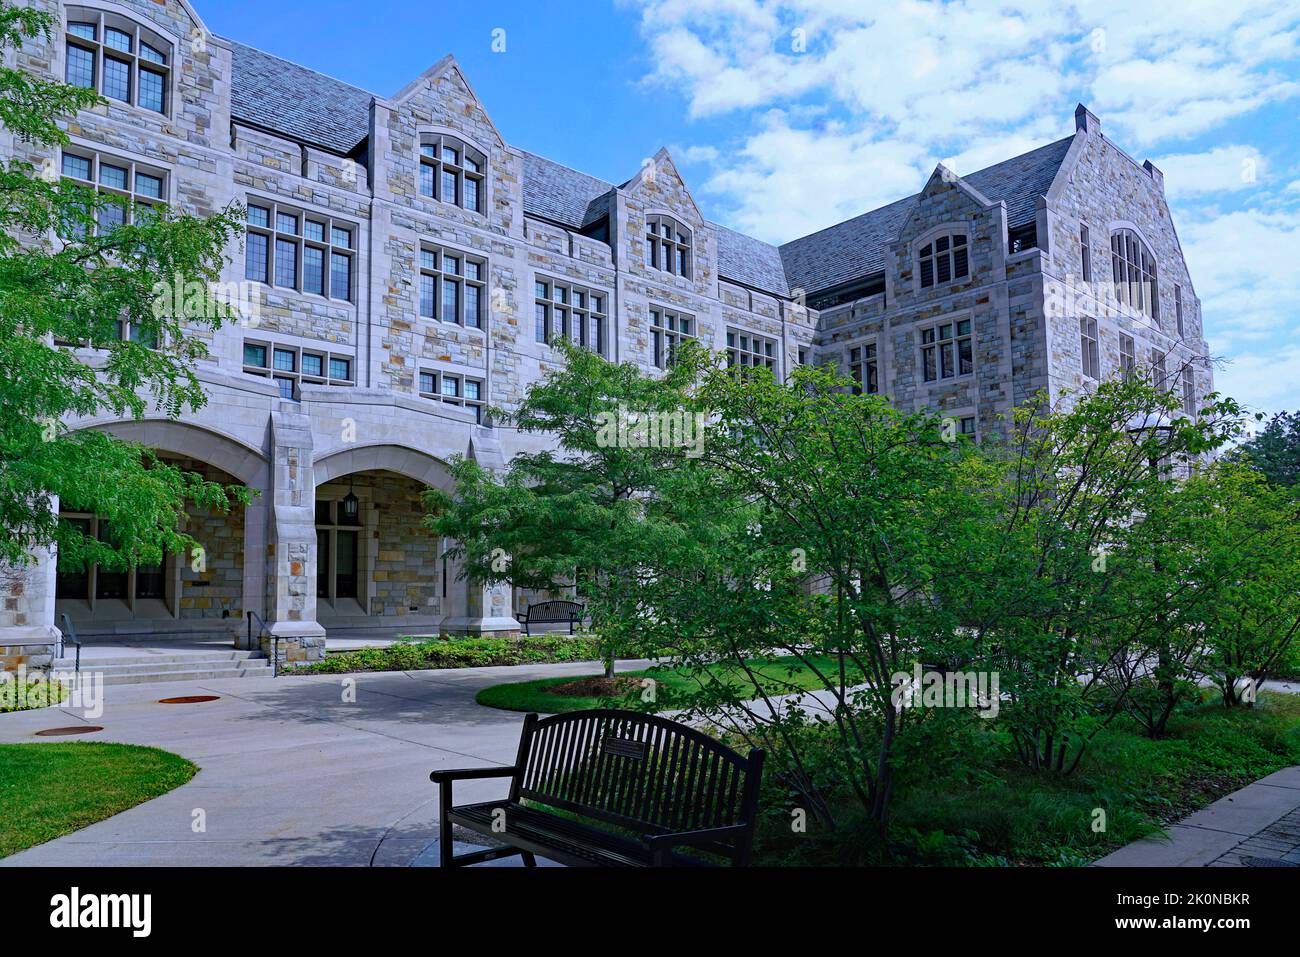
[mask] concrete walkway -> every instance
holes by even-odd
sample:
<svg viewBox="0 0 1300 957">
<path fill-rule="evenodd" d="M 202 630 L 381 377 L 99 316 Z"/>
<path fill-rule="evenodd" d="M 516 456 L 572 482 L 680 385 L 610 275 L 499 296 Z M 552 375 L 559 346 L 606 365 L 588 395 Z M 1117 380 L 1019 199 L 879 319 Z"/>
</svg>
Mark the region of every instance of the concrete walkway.
<svg viewBox="0 0 1300 957">
<path fill-rule="evenodd" d="M 91 719 L 76 708 L 62 707 L 0 715 L 0 742 L 109 741 L 151 745 L 182 755 L 202 768 L 191 782 L 167 794 L 67 836 L 0 860 L 0 866 L 381 865 L 426 864 L 436 860 L 435 788 L 427 778 L 433 768 L 507 764 L 514 760 L 523 715 L 484 708 L 473 703 L 477 690 L 495 683 L 600 671 L 599 663 L 570 664 L 248 680 L 232 679 L 105 687 L 104 714 Z M 504 794 L 504 782 L 488 780 L 457 785 L 456 801 L 489 800 Z M 34 738 L 40 729 L 89 724 L 104 726 L 102 731 L 70 738 Z M 217 701 L 175 705 L 158 704 L 158 698 L 203 694 L 220 695 Z M 619 662 L 619 670 L 643 669 L 649 662 Z M 344 700 L 355 681 L 355 702 Z"/>
<path fill-rule="evenodd" d="M 1131 844 L 1097 861 L 1094 866 L 1119 867 L 1277 866 L 1300 865 L 1300 766 L 1278 771 L 1217 801 L 1167 829 L 1167 836 L 1148 838 Z"/>
</svg>

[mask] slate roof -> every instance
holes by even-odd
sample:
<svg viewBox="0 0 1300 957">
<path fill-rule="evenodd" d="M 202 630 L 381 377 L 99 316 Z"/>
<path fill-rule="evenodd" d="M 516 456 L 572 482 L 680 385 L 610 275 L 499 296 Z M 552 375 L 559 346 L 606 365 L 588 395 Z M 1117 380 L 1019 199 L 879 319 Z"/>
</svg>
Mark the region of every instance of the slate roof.
<svg viewBox="0 0 1300 957">
<path fill-rule="evenodd" d="M 718 245 L 719 275 L 758 289 L 782 296 L 788 296 L 790 292 L 780 252 L 777 247 L 717 224 L 711 224 L 716 232 Z"/>
<path fill-rule="evenodd" d="M 885 254 L 889 243 L 894 240 L 918 200 L 917 194 L 782 245 L 779 251 L 790 288 L 802 288 L 809 294 L 828 289 L 883 271 Z M 962 177 L 969 184 L 993 202 L 1006 201 L 1009 228 L 1020 225 L 1035 218 L 1037 198 L 1047 192 L 1073 140 L 1068 137 Z"/>
<path fill-rule="evenodd" d="M 233 50 L 232 91 L 232 115 L 234 119 L 342 155 L 348 155 L 369 133 L 369 109 L 373 94 L 317 72 L 227 38 Z"/>
<path fill-rule="evenodd" d="M 614 185 L 528 152 L 524 152 L 524 207 L 525 213 L 579 230 L 607 215 L 609 197 Z"/>
<path fill-rule="evenodd" d="M 911 196 L 777 247 L 716 224 L 720 276 L 781 296 L 801 287 L 809 295 L 883 271 L 885 254 L 918 199 Z M 372 93 L 235 41 L 228 40 L 233 50 L 232 113 L 235 120 L 343 155 L 351 153 L 367 136 Z M 615 185 L 524 151 L 524 212 L 577 230 L 605 217 Z M 1006 201 L 1009 227 L 1034 219 L 1037 197 L 1046 193 L 1073 139 L 1068 137 L 963 177 L 969 184 L 993 201 Z"/>
</svg>

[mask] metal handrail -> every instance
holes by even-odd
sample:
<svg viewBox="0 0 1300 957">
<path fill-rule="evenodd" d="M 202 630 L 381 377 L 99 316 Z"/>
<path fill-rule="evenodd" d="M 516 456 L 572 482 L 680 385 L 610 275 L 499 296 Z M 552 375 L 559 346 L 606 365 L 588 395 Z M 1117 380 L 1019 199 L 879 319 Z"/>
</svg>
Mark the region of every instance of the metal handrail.
<svg viewBox="0 0 1300 957">
<path fill-rule="evenodd" d="M 258 639 L 264 633 L 272 639 L 272 677 L 278 677 L 278 648 L 279 636 L 273 633 L 257 613 L 250 610 L 247 612 L 248 630 L 248 645 L 251 651 L 253 644 L 253 624 L 255 620 L 259 624 Z"/>
<path fill-rule="evenodd" d="M 65 642 L 70 635 L 71 640 L 76 649 L 74 673 L 79 674 L 82 643 L 67 613 L 61 613 L 61 620 L 63 624 L 62 635 L 59 644 L 59 658 L 63 656 Z"/>
</svg>

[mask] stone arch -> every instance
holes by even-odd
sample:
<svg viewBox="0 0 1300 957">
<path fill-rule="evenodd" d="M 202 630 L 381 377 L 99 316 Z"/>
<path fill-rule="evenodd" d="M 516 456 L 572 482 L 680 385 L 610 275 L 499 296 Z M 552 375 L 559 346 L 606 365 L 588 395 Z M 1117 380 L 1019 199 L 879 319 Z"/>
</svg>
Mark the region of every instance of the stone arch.
<svg viewBox="0 0 1300 957">
<path fill-rule="evenodd" d="M 200 425 L 172 420 L 127 420 L 94 425 L 89 427 L 158 451 L 169 452 L 207 463 L 224 471 L 247 486 L 265 489 L 268 463 L 261 451 L 231 436 Z"/>
<path fill-rule="evenodd" d="M 449 489 L 451 484 L 448 466 L 444 461 L 425 452 L 394 444 L 376 443 L 323 452 L 314 460 L 314 478 L 317 486 L 354 472 L 384 470 L 399 474 L 431 487 Z"/>
<path fill-rule="evenodd" d="M 156 451 L 185 457 L 219 469 L 240 483 L 258 492 L 251 503 L 242 507 L 243 537 L 236 545 L 239 556 L 236 575 L 240 590 L 239 611 L 265 615 L 266 558 L 269 464 L 261 450 L 231 435 L 202 425 L 170 419 L 131 419 L 85 424 L 80 429 L 103 432 Z M 240 635 L 242 618 L 185 618 L 178 609 L 181 595 L 178 576 L 171 617 L 166 623 L 153 622 L 168 633 L 211 627 L 227 630 L 235 636 Z"/>
</svg>

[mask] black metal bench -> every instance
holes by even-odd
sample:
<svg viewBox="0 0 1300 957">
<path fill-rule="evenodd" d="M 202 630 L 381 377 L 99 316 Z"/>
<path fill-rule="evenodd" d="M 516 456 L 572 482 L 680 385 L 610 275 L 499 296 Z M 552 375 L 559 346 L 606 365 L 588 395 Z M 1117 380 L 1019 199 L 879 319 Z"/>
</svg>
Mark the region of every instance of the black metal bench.
<svg viewBox="0 0 1300 957">
<path fill-rule="evenodd" d="M 581 624 L 586 610 L 581 603 L 567 600 L 550 600 L 542 602 L 530 604 L 518 619 L 524 626 L 525 634 L 531 635 L 530 627 L 534 624 L 553 623 L 568 623 L 570 635 L 575 633 L 575 626 Z"/>
<path fill-rule="evenodd" d="M 662 717 L 618 710 L 598 709 L 545 717 L 530 712 L 524 721 L 516 764 L 508 767 L 434 771 L 429 778 L 440 787 L 440 864 L 444 867 L 467 865 L 519 854 L 527 866 L 536 866 L 535 854 L 571 866 L 661 867 L 718 863 L 689 851 L 716 854 L 737 867 L 748 865 L 753 841 L 764 752 L 755 748 L 746 758 L 699 731 Z M 509 796 L 504 799 L 454 807 L 453 781 L 510 777 Z M 506 844 L 453 857 L 453 824 Z"/>
</svg>

